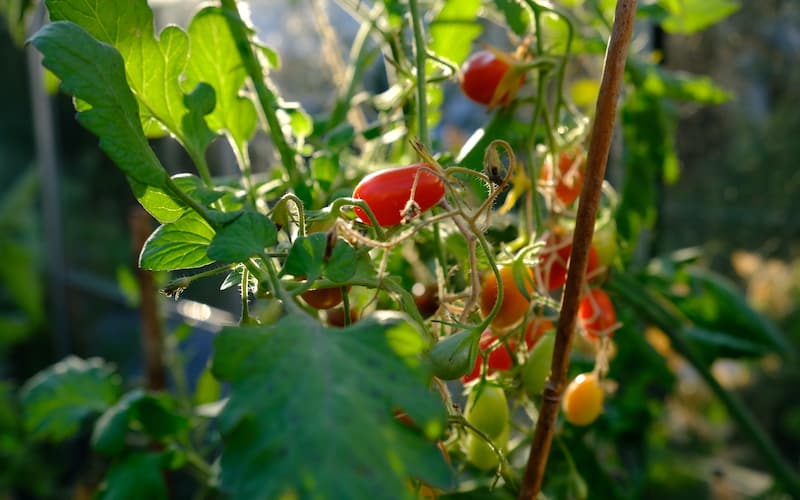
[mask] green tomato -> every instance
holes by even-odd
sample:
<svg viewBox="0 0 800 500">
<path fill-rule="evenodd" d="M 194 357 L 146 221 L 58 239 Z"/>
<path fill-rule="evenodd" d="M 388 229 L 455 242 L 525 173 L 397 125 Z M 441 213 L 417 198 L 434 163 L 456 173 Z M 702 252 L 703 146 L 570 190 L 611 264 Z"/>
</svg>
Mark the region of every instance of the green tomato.
<svg viewBox="0 0 800 500">
<path fill-rule="evenodd" d="M 497 455 L 483 439 L 472 431 L 468 431 L 466 439 L 466 457 L 468 462 L 477 468 L 486 471 L 497 468 L 499 464 L 499 459 Z M 500 435 L 492 439 L 492 442 L 499 448 L 505 452 L 508 444 L 510 432 L 510 426 L 507 421 Z"/>
<path fill-rule="evenodd" d="M 617 235 L 617 231 L 616 224 L 613 218 L 608 218 L 595 228 L 592 243 L 596 251 L 599 261 L 601 265 L 607 267 L 611 265 L 616 257 L 618 252 Z"/>
<path fill-rule="evenodd" d="M 521 373 L 522 380 L 522 384 L 528 395 L 532 397 L 540 395 L 543 391 L 546 380 L 550 373 L 555 341 L 555 332 L 550 331 L 544 334 L 537 342 L 531 351 Z"/>
<path fill-rule="evenodd" d="M 479 336 L 468 330 L 463 330 L 440 340 L 435 344 L 429 353 L 429 357 L 434 375 L 443 380 L 452 380 L 461 377 L 474 365 L 477 357 Z"/>
<path fill-rule="evenodd" d="M 477 385 L 469 395 L 464 416 L 468 422 L 492 438 L 500 436 L 509 425 L 509 413 L 507 401 L 504 390 L 499 387 L 491 385 Z"/>
</svg>

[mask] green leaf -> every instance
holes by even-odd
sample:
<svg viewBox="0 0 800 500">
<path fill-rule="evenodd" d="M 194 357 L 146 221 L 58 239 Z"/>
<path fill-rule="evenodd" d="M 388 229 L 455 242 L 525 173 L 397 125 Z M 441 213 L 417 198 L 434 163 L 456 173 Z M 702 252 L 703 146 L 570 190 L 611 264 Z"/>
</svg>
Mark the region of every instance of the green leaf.
<svg viewBox="0 0 800 500">
<path fill-rule="evenodd" d="M 493 2 L 499 11 L 503 13 L 506 22 L 515 34 L 521 36 L 528 33 L 530 24 L 530 16 L 527 10 L 523 7 L 521 2 L 517 0 L 495 0 Z"/>
<path fill-rule="evenodd" d="M 165 454 L 148 452 L 144 453 L 137 452 L 129 455 L 111 466 L 98 497 L 101 500 L 138 500 L 143 499 L 156 500 L 167 499 L 167 489 L 162 469 L 165 469 Z"/>
<path fill-rule="evenodd" d="M 718 348 L 715 357 L 744 357 L 763 354 L 767 352 L 775 352 L 791 359 L 797 355 L 796 350 L 778 328 L 762 315 L 752 309 L 733 283 L 712 271 L 693 266 L 685 269 L 689 294 L 668 293 L 674 304 L 697 326 L 686 334 Z"/>
<path fill-rule="evenodd" d="M 419 356 L 427 343 L 399 312 L 371 316 L 346 329 L 328 329 L 305 315 L 291 315 L 270 326 L 226 328 L 215 339 L 213 370 L 218 379 L 230 382 L 230 398 L 218 420 L 225 444 L 221 460 L 220 486 L 231 498 L 272 499 L 294 494 L 297 498 L 350 499 L 406 498 L 405 477 L 416 476 L 432 485 L 445 486 L 450 480 L 450 472 L 432 441 L 444 428 L 443 405 L 428 388 L 429 378 Z M 392 416 L 395 409 L 404 409 L 422 431 L 405 427 Z"/>
<path fill-rule="evenodd" d="M 92 444 L 95 450 L 106 455 L 113 455 L 122 452 L 125 447 L 125 439 L 133 421 L 136 422 L 147 435 L 157 441 L 163 441 L 168 437 L 176 436 L 181 433 L 187 428 L 188 420 L 176 412 L 173 401 L 163 394 L 157 394 L 147 393 L 141 389 L 135 389 L 122 397 L 118 403 L 106 411 L 96 423 L 92 437 Z"/>
<path fill-rule="evenodd" d="M 661 24 L 666 32 L 676 34 L 691 34 L 704 29 L 722 20 L 737 11 L 740 7 L 738 2 L 730 0 L 658 0 L 658 4 L 666 10 L 666 16 L 661 19 Z"/>
<path fill-rule="evenodd" d="M 129 178 L 141 184 L 164 188 L 167 175 L 148 143 L 138 119 L 138 105 L 126 82 L 122 58 L 115 49 L 96 40 L 80 26 L 67 22 L 54 22 L 41 29 L 31 40 L 32 45 L 44 55 L 43 64 L 62 80 L 62 90 L 88 103 L 92 107 L 78 112 L 78 122 L 99 137 L 101 148 Z"/>
<path fill-rule="evenodd" d="M 164 224 L 174 222 L 191 209 L 179 199 L 175 197 L 166 189 L 138 184 L 132 182 L 132 189 L 139 202 L 159 223 Z M 223 196 L 224 193 L 210 189 L 196 176 L 191 174 L 181 173 L 172 177 L 173 182 L 184 192 L 205 206 L 209 205 Z"/>
<path fill-rule="evenodd" d="M 167 26 L 156 39 L 152 12 L 145 0 L 133 0 L 122 2 L 115 0 L 96 0 L 90 3 L 83 0 L 47 0 L 46 3 L 52 20 L 67 20 L 80 25 L 98 40 L 116 47 L 123 59 L 128 82 L 140 104 L 142 123 L 148 125 L 149 120 L 157 120 L 184 146 L 195 161 L 204 161 L 204 154 L 214 135 L 204 122 L 203 117 L 208 108 L 191 99 L 185 101 L 183 92 L 179 84 L 189 57 L 189 36 L 175 25 Z"/>
<path fill-rule="evenodd" d="M 218 133 L 227 132 L 240 152 L 245 152 L 247 143 L 252 137 L 256 129 L 257 121 L 256 109 L 251 99 L 241 93 L 247 76 L 246 71 L 222 10 L 216 7 L 207 7 L 195 14 L 188 28 L 191 45 L 191 50 L 186 71 L 186 86 L 191 87 L 200 82 L 206 82 L 216 91 L 216 107 L 206 118 L 209 127 Z"/>
<path fill-rule="evenodd" d="M 207 254 L 207 250 L 214 237 L 214 231 L 203 218 L 194 212 L 189 212 L 175 222 L 162 225 L 154 231 L 145 243 L 140 256 L 140 267 L 152 270 L 169 270 L 197 268 L 214 262 Z"/>
<path fill-rule="evenodd" d="M 369 258 L 365 253 L 355 250 L 352 246 L 342 239 L 338 239 L 331 253 L 330 257 L 325 264 L 323 275 L 332 281 L 341 283 L 353 278 L 363 258 Z"/>
<path fill-rule="evenodd" d="M 481 6 L 481 0 L 446 0 L 443 6 L 430 25 L 431 51 L 456 65 L 460 65 L 466 58 L 472 50 L 471 43 L 482 31 L 482 27 L 477 21 L 477 13 Z"/>
<path fill-rule="evenodd" d="M 327 246 L 327 234 L 323 233 L 313 233 L 307 236 L 297 238 L 290 249 L 282 270 L 282 274 L 288 274 L 298 277 L 305 277 L 312 281 L 321 276 L 324 263 L 325 254 Z"/>
<path fill-rule="evenodd" d="M 719 104 L 727 101 L 731 98 L 731 94 L 714 84 L 710 77 L 693 75 L 689 73 L 676 71 L 668 71 L 657 65 L 639 60 L 631 59 L 627 67 L 632 79 L 641 90 L 652 96 L 666 97 L 673 99 L 697 102 L 707 104 Z"/>
<path fill-rule="evenodd" d="M 93 415 L 103 412 L 118 399 L 120 392 L 120 380 L 112 371 L 111 367 L 98 357 L 86 360 L 71 356 L 34 375 L 21 389 L 21 397 L 24 413 L 25 426 L 34 438 L 61 441 L 75 434 L 84 420 Z"/>
<path fill-rule="evenodd" d="M 208 256 L 215 260 L 225 262 L 242 262 L 251 257 L 262 254 L 265 247 L 274 245 L 277 241 L 277 229 L 274 223 L 267 217 L 261 213 L 248 211 L 220 229 L 214 237 L 208 249 Z"/>
</svg>

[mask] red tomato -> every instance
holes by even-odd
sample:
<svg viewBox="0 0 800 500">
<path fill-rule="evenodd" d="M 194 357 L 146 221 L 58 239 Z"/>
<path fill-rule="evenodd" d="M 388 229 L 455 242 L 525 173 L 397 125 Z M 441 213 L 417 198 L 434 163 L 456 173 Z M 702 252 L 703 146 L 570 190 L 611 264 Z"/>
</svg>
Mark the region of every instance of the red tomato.
<svg viewBox="0 0 800 500">
<path fill-rule="evenodd" d="M 443 181 L 429 170 L 431 167 L 423 163 L 408 166 L 393 168 L 372 173 L 363 178 L 356 187 L 353 194 L 354 198 L 364 200 L 373 212 L 379 224 L 384 227 L 393 226 L 401 223 L 406 206 L 411 197 L 412 186 L 417 178 L 416 190 L 414 194 L 414 200 L 418 205 L 421 212 L 428 210 L 437 204 L 444 197 L 445 189 Z M 365 224 L 371 224 L 366 212 L 355 206 L 355 212 Z"/>
<path fill-rule="evenodd" d="M 540 175 L 541 180 L 549 184 L 555 180 L 555 195 L 563 205 L 568 206 L 572 204 L 580 194 L 583 184 L 585 164 L 585 155 L 581 149 L 577 148 L 562 151 L 559 156 L 559 164 L 558 168 L 559 172 L 555 173 L 552 163 L 549 159 L 544 162 Z"/>
<path fill-rule="evenodd" d="M 508 371 L 513 365 L 509 349 L 513 349 L 512 342 L 508 342 L 508 346 L 499 343 L 493 350 L 489 352 L 487 363 L 487 376 L 497 371 Z M 474 368 L 472 372 L 462 377 L 462 382 L 466 383 L 472 380 L 479 378 L 481 373 L 481 368 L 483 365 L 483 357 L 479 352 Z M 490 330 L 485 330 L 481 336 L 479 346 L 481 350 L 485 350 L 497 339 Z"/>
<path fill-rule="evenodd" d="M 466 60 L 461 69 L 462 73 L 461 88 L 464 94 L 472 100 L 478 103 L 490 106 L 507 103 L 525 81 L 525 73 L 520 73 L 518 80 L 502 81 L 511 68 L 513 61 L 510 55 L 506 58 L 498 57 L 497 53 L 489 50 L 482 50 L 473 54 Z"/>
<path fill-rule="evenodd" d="M 312 307 L 316 309 L 329 309 L 334 307 L 341 303 L 343 299 L 342 295 L 341 288 L 337 287 L 333 287 L 329 288 L 324 288 L 309 290 L 301 294 L 301 298 Z M 351 287 L 347 287 L 348 291 Z"/>
<path fill-rule="evenodd" d="M 529 301 L 517 285 L 512 267 L 500 267 L 499 272 L 504 294 L 500 310 L 491 322 L 491 326 L 499 330 L 507 329 L 516 325 L 524 318 L 529 306 Z M 497 301 L 498 289 L 498 283 L 494 273 L 489 272 L 483 282 L 480 297 L 480 310 L 483 318 L 489 314 Z M 525 287 L 528 295 L 532 294 L 532 285 L 526 280 Z M 532 274 L 527 278 L 533 278 Z"/>
<path fill-rule="evenodd" d="M 546 281 L 548 290 L 552 291 L 561 288 L 565 284 L 569 261 L 572 245 L 571 241 L 565 243 L 565 237 L 553 235 L 548 239 L 547 245 L 547 249 L 541 254 L 539 268 L 539 272 L 543 273 L 543 277 Z M 593 278 L 598 276 L 601 266 L 599 258 L 593 244 L 589 251 L 586 275 Z"/>
<path fill-rule="evenodd" d="M 579 305 L 579 310 L 578 315 L 580 324 L 588 337 L 593 340 L 603 336 L 610 336 L 617 322 L 617 317 L 613 304 L 605 291 L 599 288 L 593 288 L 583 297 Z"/>
</svg>

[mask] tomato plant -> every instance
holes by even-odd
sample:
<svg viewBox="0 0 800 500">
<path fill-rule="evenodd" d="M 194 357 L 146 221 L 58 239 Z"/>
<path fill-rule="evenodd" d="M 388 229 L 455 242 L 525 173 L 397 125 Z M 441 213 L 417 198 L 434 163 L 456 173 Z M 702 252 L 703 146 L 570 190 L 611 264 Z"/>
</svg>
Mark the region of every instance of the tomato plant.
<svg viewBox="0 0 800 500">
<path fill-rule="evenodd" d="M 585 426 L 591 424 L 599 417 L 603 410 L 604 392 L 596 373 L 584 373 L 579 375 L 572 380 L 564 393 L 563 400 L 563 405 L 564 415 L 567 421 L 576 426 Z"/>
<path fill-rule="evenodd" d="M 461 83 L 462 92 L 473 101 L 490 107 L 500 104 L 506 104 L 516 93 L 523 84 L 526 78 L 525 73 L 516 69 L 517 63 L 510 54 L 506 54 L 495 49 L 487 50 L 476 51 L 465 61 L 461 69 L 462 74 Z"/>
<path fill-rule="evenodd" d="M 331 109 L 288 101 L 272 75 L 295 67 L 258 41 L 259 30 L 245 22 L 235 0 L 221 0 L 197 12 L 186 27 L 170 26 L 159 31 L 148 3 L 98 0 L 90 13 L 81 0 L 46 0 L 52 22 L 30 40 L 77 107 L 79 122 L 100 138 L 100 147 L 119 168 L 139 203 L 158 223 L 139 251 L 141 272 L 154 271 L 164 291 L 174 297 L 201 281 L 219 280 L 213 288 L 237 288 L 236 323 L 217 319 L 212 349 L 187 372 L 181 350 L 195 334 L 188 325 L 148 344 L 146 365 L 170 364 L 176 387 L 128 388 L 110 362 L 70 357 L 32 378 L 23 389 L 26 425 L 37 439 L 65 440 L 92 427 L 91 446 L 104 479 L 98 497 L 166 498 L 168 471 L 195 483 L 197 496 L 266 499 L 411 498 L 415 495 L 454 494 L 472 498 L 515 497 L 533 485 L 521 460 L 539 434 L 562 443 L 542 484 L 547 498 L 562 498 L 564 483 L 582 484 L 584 470 L 593 495 L 647 483 L 649 467 L 608 468 L 626 461 L 633 442 L 642 464 L 653 458 L 644 435 L 672 389 L 668 365 L 636 337 L 615 347 L 610 331 L 653 323 L 676 338 L 684 356 L 704 374 L 719 351 L 745 357 L 775 352 L 779 339 L 759 318 L 730 314 L 756 339 L 728 338 L 701 299 L 725 297 L 730 311 L 749 311 L 712 281 L 669 266 L 644 266 L 633 258 L 639 231 L 652 225 L 651 189 L 636 190 L 641 178 L 663 179 L 676 164 L 666 100 L 715 94 L 707 80 L 672 75 L 649 55 L 618 46 L 607 54 L 629 59 L 624 93 L 605 89 L 595 112 L 570 93 L 574 54 L 598 82 L 607 42 L 619 24 L 605 2 L 344 2 L 358 29 L 346 63 L 338 57 L 337 32 L 323 14 L 312 16 L 331 53 L 311 67 L 333 76 Z M 558 398 L 540 396 L 549 375 L 555 389 L 564 385 L 570 359 L 594 370 L 575 379 L 564 394 L 563 414 L 574 425 L 589 425 L 603 412 L 604 386 L 618 380 L 620 399 L 608 398 L 610 426 L 594 448 L 575 441 L 574 429 L 540 423 L 558 413 Z M 620 191 L 602 179 L 603 139 L 618 115 L 623 120 L 621 154 L 624 182 Z M 588 255 L 586 283 L 578 290 L 564 290 L 572 246 L 585 241 L 597 220 L 597 241 L 575 255 Z M 443 106 L 458 83 L 467 97 L 486 106 L 470 131 Z M 507 25 L 509 42 L 519 45 L 513 56 L 491 48 L 468 55 L 486 25 Z M 163 136 L 185 150 L 190 168 L 177 174 L 165 167 L 148 139 Z M 565 325 L 582 291 L 587 291 L 579 310 L 580 329 L 591 338 L 605 338 L 570 352 L 572 332 L 553 333 L 553 321 Z M 639 17 L 668 26 L 686 26 L 664 1 L 639 10 Z M 209 151 L 212 142 L 228 148 L 240 171 L 232 176 Z M 624 113 L 606 106 L 615 95 L 623 95 Z M 366 79 L 380 72 L 380 91 Z M 670 287 L 688 276 L 694 279 L 682 288 Z M 738 405 L 727 408 L 747 424 Z M 612 305 L 598 279 L 619 302 Z M 452 389 L 469 392 L 463 401 Z"/>
<path fill-rule="evenodd" d="M 605 290 L 598 288 L 591 288 L 584 296 L 581 300 L 578 314 L 580 325 L 583 330 L 589 338 L 595 340 L 601 337 L 612 336 L 614 329 L 618 327 L 616 311 L 610 298 Z"/>
<path fill-rule="evenodd" d="M 417 213 L 427 211 L 438 203 L 444 197 L 445 189 L 442 179 L 431 171 L 433 167 L 426 164 L 416 164 L 407 166 L 378 171 L 364 177 L 356 186 L 353 192 L 353 197 L 365 201 L 372 211 L 381 226 L 394 226 L 400 224 L 407 219 L 413 218 Z M 360 207 L 355 207 L 355 211 L 363 223 L 371 224 L 370 219 Z"/>
</svg>

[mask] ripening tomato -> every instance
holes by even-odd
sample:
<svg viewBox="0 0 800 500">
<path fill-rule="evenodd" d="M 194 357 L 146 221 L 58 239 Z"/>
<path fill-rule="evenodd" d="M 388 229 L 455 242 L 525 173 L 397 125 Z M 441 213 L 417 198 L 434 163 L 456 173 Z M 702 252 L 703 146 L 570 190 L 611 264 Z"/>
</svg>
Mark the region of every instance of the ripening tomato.
<svg viewBox="0 0 800 500">
<path fill-rule="evenodd" d="M 582 298 L 579 306 L 578 317 L 580 325 L 588 338 L 593 340 L 603 336 L 609 336 L 613 333 L 617 320 L 616 311 L 607 293 L 603 290 L 599 288 L 593 288 Z"/>
<path fill-rule="evenodd" d="M 478 103 L 492 107 L 499 104 L 505 104 L 514 96 L 525 80 L 525 73 L 515 69 L 513 57 L 496 50 L 481 50 L 471 55 L 465 62 L 461 69 L 462 73 L 461 86 L 462 92 L 470 99 Z"/>
<path fill-rule="evenodd" d="M 465 442 L 466 450 L 466 458 L 469 463 L 481 470 L 486 471 L 497 468 L 499 464 L 499 460 L 498 456 L 481 437 L 468 429 Z M 492 437 L 492 443 L 505 452 L 508 444 L 510 433 L 510 424 L 506 423 L 504 429 L 498 436 Z"/>
<path fill-rule="evenodd" d="M 326 310 L 326 317 L 328 325 L 341 328 L 345 326 L 345 317 L 343 308 L 339 307 Z M 360 314 L 358 310 L 352 307 L 350 309 L 350 324 L 352 325 L 360 319 Z"/>
<path fill-rule="evenodd" d="M 329 288 L 312 289 L 302 293 L 301 296 L 305 302 L 315 309 L 330 309 L 340 304 L 343 300 L 341 288 L 339 287 L 331 287 Z M 348 285 L 347 290 L 351 289 Z"/>
<path fill-rule="evenodd" d="M 508 344 L 499 344 L 489 352 L 487 362 L 487 376 L 498 371 L 506 371 L 512 369 L 513 363 L 509 349 L 513 350 L 512 342 L 509 340 Z M 467 374 L 462 377 L 462 382 L 467 383 L 480 377 L 481 369 L 483 365 L 483 355 L 479 353 L 476 360 L 472 372 Z M 493 333 L 488 329 L 482 333 L 479 345 L 480 349 L 484 350 L 497 340 Z"/>
<path fill-rule="evenodd" d="M 547 241 L 547 247 L 540 257 L 539 270 L 543 275 L 549 291 L 553 291 L 563 287 L 565 283 L 572 246 L 571 237 L 559 236 L 554 234 L 549 237 Z M 596 250 L 593 244 L 590 248 L 588 258 L 586 276 L 594 278 L 600 274 L 600 261 Z"/>
<path fill-rule="evenodd" d="M 519 324 L 525 316 L 529 306 L 529 300 L 526 296 L 530 296 L 533 290 L 531 283 L 533 279 L 532 272 L 528 270 L 528 276 L 523 276 L 525 293 L 518 287 L 516 281 L 512 267 L 499 267 L 499 272 L 503 289 L 503 300 L 497 315 L 491 320 L 491 326 L 497 330 L 504 330 Z M 497 302 L 498 290 L 498 283 L 494 272 L 489 272 L 483 282 L 480 295 L 480 310 L 483 318 L 489 314 Z"/>
<path fill-rule="evenodd" d="M 562 404 L 566 420 L 574 425 L 581 426 L 589 425 L 597 419 L 602 412 L 604 397 L 604 393 L 597 375 L 593 373 L 584 373 L 577 376 L 568 386 L 565 392 Z"/>
<path fill-rule="evenodd" d="M 596 250 L 601 266 L 607 267 L 612 265 L 618 252 L 617 233 L 616 223 L 613 218 L 609 218 L 596 225 L 593 238 L 593 246 Z"/>
<path fill-rule="evenodd" d="M 442 179 L 429 170 L 433 168 L 423 163 L 408 166 L 393 168 L 372 173 L 363 178 L 354 189 L 353 197 L 365 201 L 374 214 L 379 224 L 384 227 L 394 226 L 403 222 L 404 212 L 412 195 L 411 191 L 416 179 L 416 188 L 413 199 L 419 207 L 419 211 L 423 212 L 435 206 L 443 197 L 445 193 L 445 187 Z M 367 215 L 360 207 L 354 207 L 355 212 L 365 224 L 372 224 Z"/>
<path fill-rule="evenodd" d="M 582 149 L 575 147 L 575 148 L 564 150 L 559 154 L 558 173 L 554 172 L 552 162 L 549 158 L 545 160 L 540 174 L 540 178 L 544 183 L 549 184 L 555 182 L 555 197 L 565 206 L 571 205 L 581 193 L 583 183 L 586 157 Z"/>
</svg>

